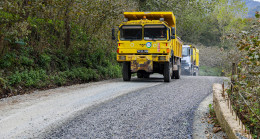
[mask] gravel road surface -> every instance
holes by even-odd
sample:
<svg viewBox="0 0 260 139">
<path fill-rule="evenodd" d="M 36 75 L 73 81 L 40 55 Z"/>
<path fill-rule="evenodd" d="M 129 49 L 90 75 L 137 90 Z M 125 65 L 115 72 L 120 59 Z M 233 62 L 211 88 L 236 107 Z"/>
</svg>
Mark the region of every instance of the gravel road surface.
<svg viewBox="0 0 260 139">
<path fill-rule="evenodd" d="M 101 82 L 78 85 L 43 91 L 36 92 L 32 94 L 27 95 L 17 96 L 0 100 L 0 139 L 21 138 L 34 138 L 38 137 L 46 131 L 50 130 L 56 126 L 62 123 L 68 119 L 75 117 L 79 111 L 83 110 L 92 106 L 108 101 L 117 97 L 140 89 L 149 88 L 156 85 L 163 83 L 164 82 L 156 82 L 161 80 L 153 79 L 147 82 L 138 81 L 136 82 L 123 82 L 122 79 L 118 79 L 114 80 L 110 80 Z"/>
<path fill-rule="evenodd" d="M 161 78 L 160 80 L 157 76 L 150 79 L 134 79 L 130 82 L 114 81 L 116 82 L 110 84 L 108 83 L 105 90 L 103 90 L 102 95 L 103 96 L 110 92 L 119 92 L 123 91 L 127 92 L 120 95 L 102 103 L 97 103 L 91 107 L 87 107 L 79 112 L 75 116 L 52 128 L 38 135 L 43 138 L 123 138 L 178 138 L 176 139 L 192 138 L 192 135 L 194 112 L 197 108 L 202 100 L 212 92 L 212 87 L 213 83 L 222 83 L 224 79 L 217 77 L 204 77 L 200 76 L 194 77 L 182 76 L 182 79 L 178 80 L 174 80 L 170 83 L 163 83 Z M 82 101 L 79 105 L 86 103 L 86 101 Z"/>
</svg>

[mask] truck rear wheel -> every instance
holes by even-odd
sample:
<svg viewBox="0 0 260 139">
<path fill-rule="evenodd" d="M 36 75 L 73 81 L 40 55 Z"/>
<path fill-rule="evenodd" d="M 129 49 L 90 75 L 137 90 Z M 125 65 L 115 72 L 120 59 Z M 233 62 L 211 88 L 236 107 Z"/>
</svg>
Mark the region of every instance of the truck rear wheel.
<svg viewBox="0 0 260 139">
<path fill-rule="evenodd" d="M 173 67 L 172 68 L 172 72 L 171 79 L 174 79 L 174 67 Z M 172 65 L 173 66 L 173 63 Z"/>
<path fill-rule="evenodd" d="M 122 72 L 123 76 L 123 80 L 126 81 L 130 81 L 131 79 L 130 63 L 131 62 L 123 62 L 123 71 Z"/>
<path fill-rule="evenodd" d="M 142 73 L 138 72 L 137 75 L 138 78 L 143 78 L 144 77 Z"/>
<path fill-rule="evenodd" d="M 180 73 L 181 75 L 180 70 L 180 65 L 178 65 L 178 70 L 177 71 L 173 71 L 174 77 L 176 79 L 180 79 Z"/>
<path fill-rule="evenodd" d="M 172 71 L 172 67 L 170 62 L 166 62 L 165 64 L 164 62 L 164 82 L 170 82 L 171 80 Z"/>
<path fill-rule="evenodd" d="M 176 79 L 180 79 L 181 71 L 181 64 L 180 59 L 177 59 L 176 62 L 177 66 L 177 70 L 174 70 L 173 73 L 173 77 Z"/>
<path fill-rule="evenodd" d="M 145 73 L 144 75 L 143 73 L 144 78 L 149 78 L 150 76 L 150 74 L 149 73 Z"/>
</svg>

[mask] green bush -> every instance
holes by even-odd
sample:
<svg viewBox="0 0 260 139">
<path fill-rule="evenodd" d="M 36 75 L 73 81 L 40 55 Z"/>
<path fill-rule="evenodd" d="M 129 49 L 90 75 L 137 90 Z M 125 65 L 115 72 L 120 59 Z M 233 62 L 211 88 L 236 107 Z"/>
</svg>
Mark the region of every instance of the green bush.
<svg viewBox="0 0 260 139">
<path fill-rule="evenodd" d="M 236 34 L 237 37 L 232 39 L 236 40 L 239 38 L 236 45 L 238 49 L 242 54 L 239 58 L 239 61 L 237 65 L 235 64 L 237 68 L 235 71 L 235 75 L 231 77 L 232 81 L 231 83 L 233 87 L 228 89 L 228 92 L 234 105 L 233 104 L 233 108 L 238 112 L 238 116 L 248 129 L 249 128 L 253 138 L 259 138 L 260 132 L 260 121 L 259 117 L 260 113 L 259 107 L 260 109 L 260 88 L 259 84 L 260 80 L 260 46 L 260 41 L 259 37 L 260 31 L 260 16 L 259 12 L 256 12 L 256 18 L 251 20 L 251 28 L 246 31 L 241 32 L 240 34 Z"/>
<path fill-rule="evenodd" d="M 7 87 L 7 86 L 6 82 L 7 84 L 6 80 L 0 77 L 0 87 L 4 89 L 8 88 Z"/>
<path fill-rule="evenodd" d="M 82 68 L 75 68 L 70 71 L 68 71 L 66 72 L 68 77 L 69 78 L 73 80 L 77 79 L 82 81 L 86 81 L 97 80 L 98 78 L 98 76 L 96 72 L 92 69 L 88 69 L 84 67 L 80 67 Z"/>
<path fill-rule="evenodd" d="M 21 64 L 25 66 L 29 66 L 27 67 L 33 66 L 34 62 L 34 60 L 25 56 L 21 56 L 20 59 Z"/>
<path fill-rule="evenodd" d="M 81 50 L 76 48 L 75 48 L 71 50 L 70 50 L 68 54 L 68 63 L 70 63 L 70 65 L 76 66 L 80 66 L 81 65 L 81 61 L 83 61 L 82 54 Z"/>
<path fill-rule="evenodd" d="M 56 76 L 52 76 L 51 79 L 54 83 L 55 85 L 60 86 L 65 85 L 66 81 L 66 78 L 62 76 L 58 75 L 54 75 Z"/>
<path fill-rule="evenodd" d="M 69 65 L 69 57 L 63 52 L 66 50 L 60 49 L 58 50 L 55 51 L 55 49 L 53 53 L 51 56 L 52 62 L 51 61 L 52 65 L 52 68 L 53 70 L 64 71 L 68 70 L 70 66 Z"/>
<path fill-rule="evenodd" d="M 19 72 L 17 71 L 13 74 L 8 77 L 8 82 L 10 86 L 23 85 L 21 86 L 30 87 L 36 87 L 36 88 L 41 86 L 41 83 L 46 81 L 48 77 L 45 70 L 39 69 L 41 70 L 29 70 L 31 71 L 26 70 L 22 72 Z"/>
<path fill-rule="evenodd" d="M 92 59 L 86 58 L 84 61 L 86 65 L 86 67 L 93 68 L 93 64 L 91 60 Z"/>
<path fill-rule="evenodd" d="M 7 50 L 0 58 L 0 71 L 6 81 L 0 83 L 0 86 L 7 86 L 17 91 L 18 95 L 20 90 L 28 90 L 36 88 L 47 88 L 51 86 L 60 86 L 78 83 L 83 83 L 112 78 L 116 78 L 121 76 L 121 68 L 116 61 L 116 53 L 110 47 L 106 40 L 107 39 L 100 39 L 95 36 L 91 37 L 86 33 L 82 27 L 72 23 L 71 33 L 71 47 L 67 49 L 64 46 L 64 23 L 62 22 L 46 19 L 40 19 L 29 17 L 28 20 L 31 31 L 30 37 L 20 38 L 25 41 L 27 45 L 24 46 L 11 44 L 10 50 Z M 16 95 L 7 91 L 7 95 Z"/>
<path fill-rule="evenodd" d="M 40 55 L 40 57 L 39 62 L 42 67 L 44 67 L 48 68 L 52 59 L 51 58 L 48 54 L 44 54 Z"/>
<path fill-rule="evenodd" d="M 84 82 L 95 81 L 101 79 L 106 79 L 120 77 L 121 75 L 121 68 L 116 62 L 114 57 L 114 53 L 105 54 L 104 50 L 100 48 L 95 48 L 96 52 L 88 56 L 85 51 L 81 51 L 81 48 L 78 49 L 76 48 L 70 52 L 66 53 L 62 49 L 56 50 L 51 51 L 47 50 L 41 54 L 33 53 L 34 49 L 33 51 L 30 47 L 21 47 L 21 48 L 12 53 L 8 53 L 0 60 L 0 64 L 3 69 L 11 68 L 7 71 L 2 74 L 6 76 L 6 83 L 11 86 L 15 88 L 19 86 L 29 88 L 40 88 L 45 87 L 49 85 L 55 85 L 60 86 L 65 85 L 71 82 L 84 83 Z"/>
<path fill-rule="evenodd" d="M 7 53 L 1 58 L 0 59 L 0 65 L 1 69 L 9 68 L 13 66 L 13 64 L 14 66 L 16 62 L 17 64 L 17 59 L 16 61 L 17 55 L 14 53 Z"/>
<path fill-rule="evenodd" d="M 222 70 L 219 68 L 215 67 L 201 66 L 200 65 L 199 75 L 202 76 L 221 76 Z"/>
</svg>

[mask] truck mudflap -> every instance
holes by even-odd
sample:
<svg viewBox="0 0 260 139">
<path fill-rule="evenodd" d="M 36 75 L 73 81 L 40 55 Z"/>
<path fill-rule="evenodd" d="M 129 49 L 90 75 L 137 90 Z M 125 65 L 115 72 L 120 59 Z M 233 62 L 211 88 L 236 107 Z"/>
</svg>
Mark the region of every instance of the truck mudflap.
<svg viewBox="0 0 260 139">
<path fill-rule="evenodd" d="M 136 72 L 140 70 L 143 70 L 147 72 L 153 72 L 153 62 L 151 57 L 147 56 L 140 56 L 135 60 L 131 61 L 131 72 Z"/>
</svg>

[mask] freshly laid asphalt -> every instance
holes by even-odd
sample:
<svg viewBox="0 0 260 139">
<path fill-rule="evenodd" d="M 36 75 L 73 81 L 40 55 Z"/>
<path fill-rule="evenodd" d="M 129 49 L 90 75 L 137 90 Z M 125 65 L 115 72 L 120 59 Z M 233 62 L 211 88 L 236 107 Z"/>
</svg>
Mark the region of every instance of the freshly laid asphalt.
<svg viewBox="0 0 260 139">
<path fill-rule="evenodd" d="M 192 138 L 192 135 L 194 112 L 202 100 L 212 92 L 212 87 L 213 83 L 222 83 L 224 79 L 220 77 L 210 77 L 198 76 L 194 77 L 184 76 L 178 80 L 173 80 L 169 83 L 163 83 L 162 76 L 153 76 L 149 79 L 134 79 L 130 82 L 125 82 L 125 84 L 134 83 L 149 82 L 153 83 L 157 82 L 161 83 L 154 86 L 140 89 L 123 95 L 116 98 L 85 109 L 78 113 L 76 117 L 74 117 L 53 129 L 42 137 L 47 138 L 65 138 L 69 139 L 74 138 L 174 138 L 179 139 L 188 138 Z M 117 90 L 117 87 L 112 89 Z M 108 89 L 107 91 L 112 91 Z"/>
</svg>

